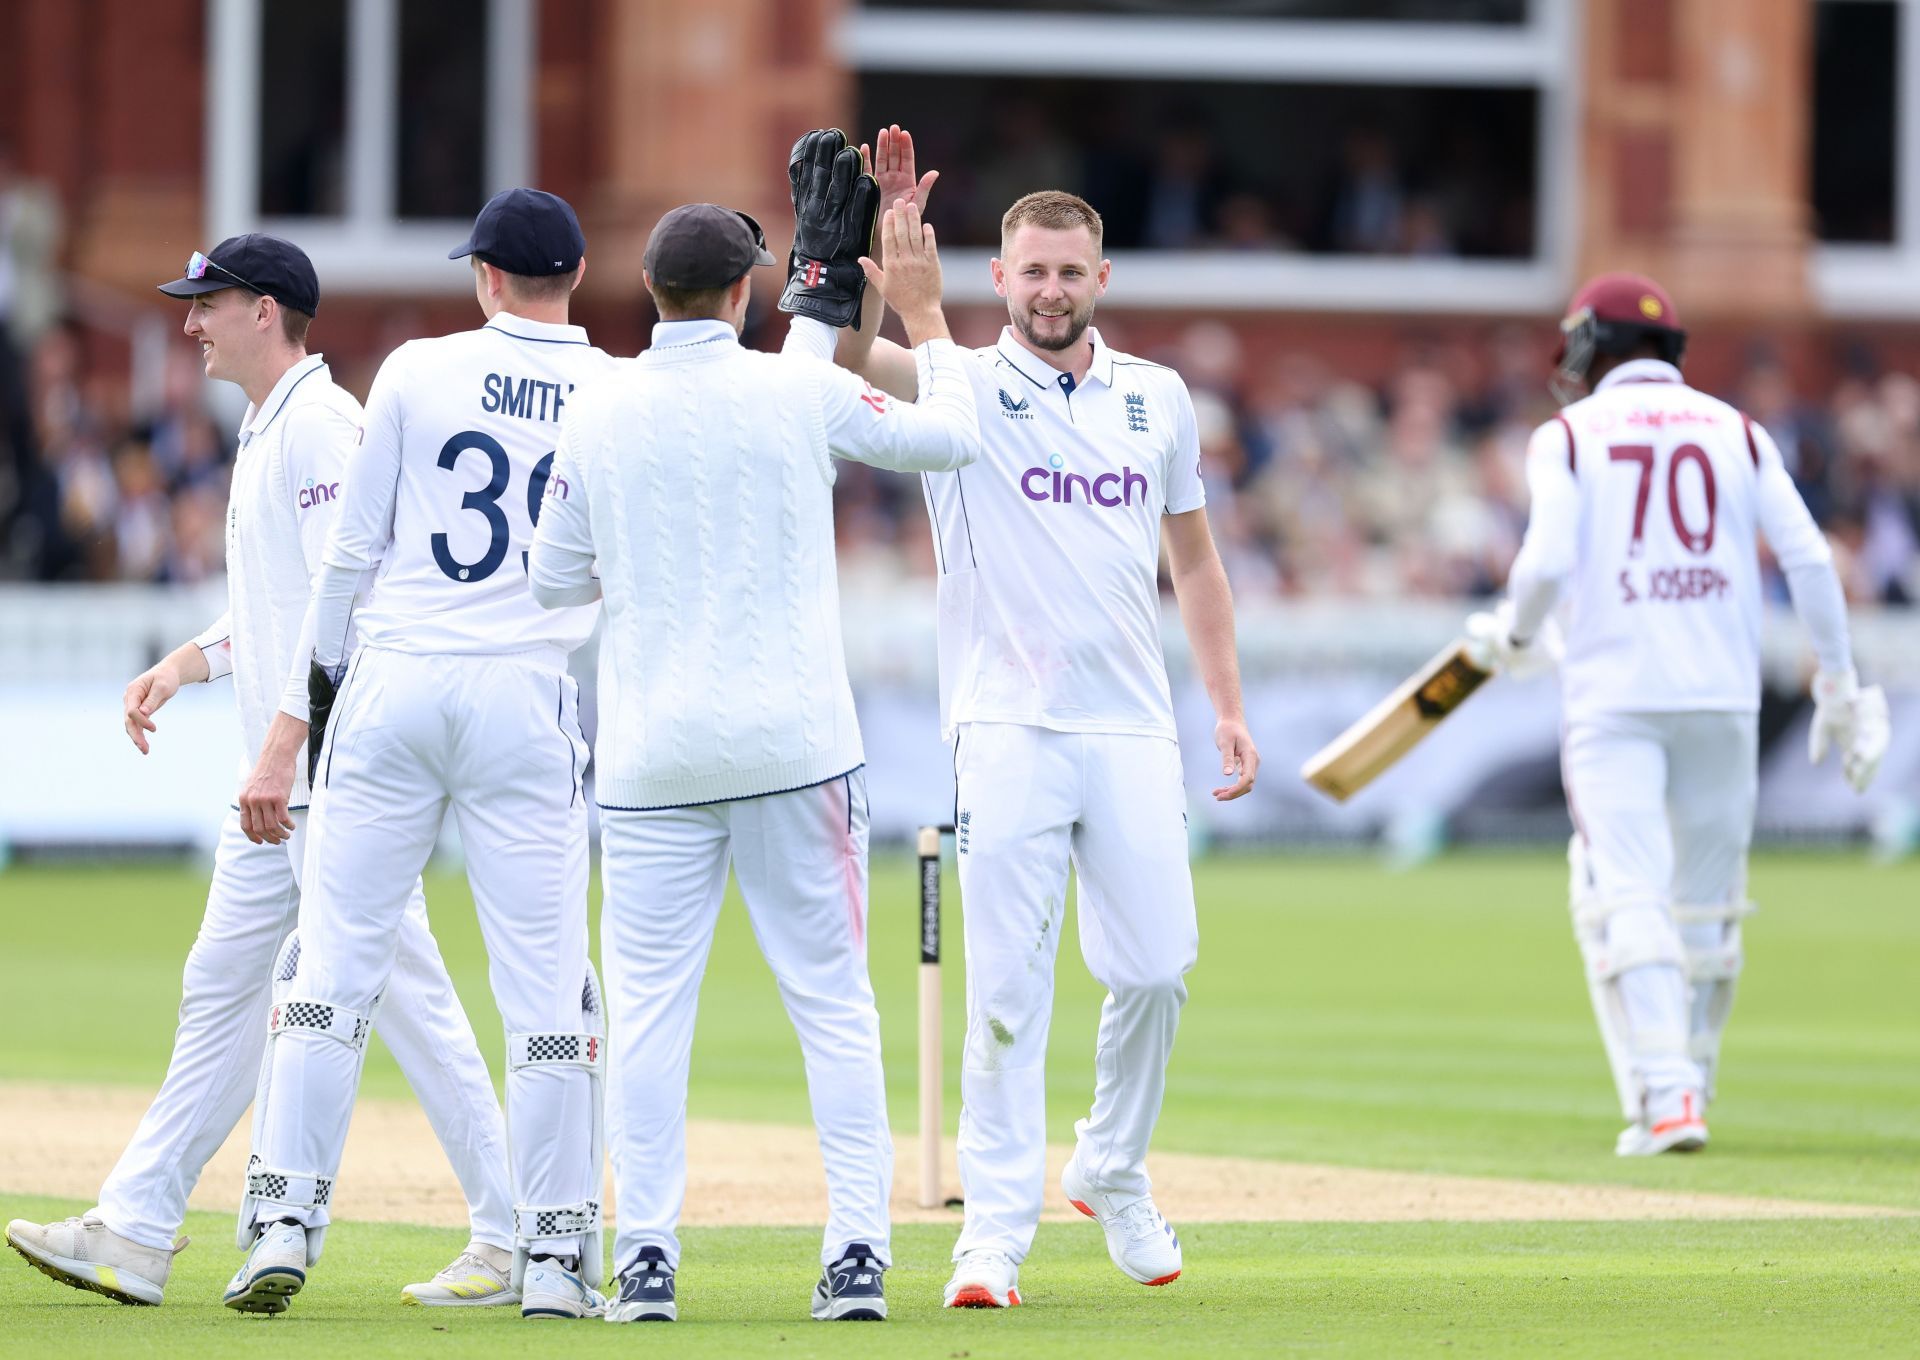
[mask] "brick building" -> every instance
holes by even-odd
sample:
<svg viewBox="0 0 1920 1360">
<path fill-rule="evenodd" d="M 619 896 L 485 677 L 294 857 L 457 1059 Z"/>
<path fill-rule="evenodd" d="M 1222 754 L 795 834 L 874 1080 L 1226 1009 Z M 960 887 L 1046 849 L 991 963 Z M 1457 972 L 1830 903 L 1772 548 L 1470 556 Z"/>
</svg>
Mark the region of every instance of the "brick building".
<svg viewBox="0 0 1920 1360">
<path fill-rule="evenodd" d="M 999 311 L 984 280 L 991 219 L 1005 195 L 1055 171 L 1108 210 L 1118 277 L 1108 305 L 1135 345 L 1214 314 L 1257 351 L 1305 344 L 1361 379 L 1382 371 L 1411 336 L 1545 324 L 1579 275 L 1600 267 L 1641 267 L 1668 281 L 1696 329 L 1695 369 L 1710 386 L 1764 340 L 1817 385 L 1861 336 L 1888 362 L 1920 358 L 1920 0 L 1279 0 L 1249 5 L 978 1 L 963 10 L 910 0 L 5 0 L 0 6 L 0 129 L 24 172 L 55 185 L 66 210 L 65 267 L 94 319 L 163 306 L 150 287 L 219 236 L 263 224 L 300 240 L 316 256 L 327 300 L 317 336 L 352 381 L 399 337 L 472 324 L 466 269 L 443 256 L 488 190 L 533 181 L 579 206 L 590 242 L 581 316 L 609 348 L 637 348 L 650 317 L 638 270 L 641 245 L 657 214 L 681 200 L 716 199 L 750 210 L 783 236 L 786 148 L 804 127 L 909 120 L 946 177 L 935 205 L 962 332 L 990 332 Z"/>
</svg>

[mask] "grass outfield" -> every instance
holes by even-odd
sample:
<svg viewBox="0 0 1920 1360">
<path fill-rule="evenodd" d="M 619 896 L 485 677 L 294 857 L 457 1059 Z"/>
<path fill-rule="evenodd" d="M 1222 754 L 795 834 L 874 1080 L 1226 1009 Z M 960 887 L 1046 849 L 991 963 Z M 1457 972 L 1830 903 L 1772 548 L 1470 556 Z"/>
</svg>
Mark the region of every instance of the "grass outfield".
<svg viewBox="0 0 1920 1360">
<path fill-rule="evenodd" d="M 439 1265 L 458 1245 L 459 1233 L 358 1223 L 335 1226 L 313 1282 L 284 1319 L 243 1318 L 213 1304 L 239 1257 L 229 1249 L 231 1218 L 194 1213 L 186 1227 L 201 1243 L 182 1256 L 163 1309 L 132 1309 L 53 1285 L 11 1258 L 0 1264 L 0 1311 L 8 1353 L 260 1357 L 263 1340 L 351 1355 L 523 1355 L 536 1343 L 543 1353 L 622 1354 L 667 1346 L 675 1356 L 1071 1357 L 1108 1349 L 1160 1356 L 1277 1354 L 1507 1356 L 1777 1356 L 1910 1355 L 1920 1320 L 1920 1220 L 1602 1224 L 1199 1225 L 1183 1229 L 1190 1270 L 1176 1285 L 1145 1292 L 1110 1268 L 1092 1225 L 1044 1225 L 1022 1280 L 1028 1304 L 1004 1313 L 939 1309 L 951 1235 L 939 1227 L 911 1226 L 897 1236 L 887 1325 L 822 1327 L 805 1315 L 818 1234 L 806 1229 L 690 1229 L 678 1289 L 682 1321 L 667 1328 L 613 1328 L 596 1321 L 528 1329 L 511 1310 L 425 1310 L 398 1306 L 397 1286 Z M 9 1211 L 50 1217 L 74 1209 L 50 1200 L 10 1198 Z"/>
<path fill-rule="evenodd" d="M 1755 863 L 1748 974 L 1731 1030 L 1711 1149 L 1699 1157 L 1622 1162 L 1610 1154 L 1619 1121 L 1566 920 L 1563 868 L 1555 855 L 1458 855 L 1398 876 L 1356 858 L 1215 858 L 1196 867 L 1203 941 L 1159 1140 L 1169 1150 L 1920 1207 L 1920 1042 L 1912 980 L 1920 945 L 1920 869 L 1835 856 L 1764 857 Z M 1031 1304 L 1009 1315 L 939 1314 L 951 1229 L 915 1225 L 899 1232 L 889 1326 L 822 1333 L 804 1315 L 817 1237 L 810 1230 L 690 1229 L 676 1354 L 1080 1355 L 1109 1340 L 1144 1338 L 1154 1353 L 1538 1355 L 1909 1355 L 1920 1332 L 1920 1218 L 1796 1222 L 1180 1225 L 1190 1270 L 1175 1287 L 1144 1292 L 1114 1273 L 1090 1224 L 1044 1225 L 1023 1280 Z M 0 877 L 9 946 L 0 955 L 8 1028 L 0 1078 L 154 1084 L 165 1066 L 182 959 L 196 925 L 206 880 L 193 868 L 14 868 Z M 285 1324 L 235 1318 L 212 1303 L 236 1262 L 229 1217 L 196 1214 L 167 1308 L 135 1311 L 53 1286 L 9 1256 L 0 1259 L 0 1352 L 43 1343 L 63 1354 L 259 1354 L 259 1327 L 292 1325 L 299 1340 L 354 1354 L 490 1354 L 529 1344 L 513 1318 L 401 1310 L 396 1287 L 441 1265 L 460 1245 L 456 1232 L 348 1223 L 334 1229 L 320 1276 Z M 696 1043 L 693 1114 L 799 1123 L 807 1118 L 799 1054 L 738 906 L 724 913 Z M 915 905 L 912 865 L 895 859 L 876 865 L 871 938 L 896 1123 L 913 1121 Z M 1098 991 L 1065 941 L 1049 1078 L 1050 1131 L 1063 1139 L 1088 1100 Z M 490 1056 L 500 1045 L 464 884 L 438 875 L 428 885 L 436 928 Z M 949 1130 L 956 1110 L 961 984 L 956 928 L 948 984 Z M 84 1209 L 0 1184 L 4 1214 L 46 1219 Z M 656 1343 L 586 1323 L 563 1333 L 569 1349 Z M 405 1085 L 383 1051 L 368 1064 L 368 1089 L 399 1096 Z"/>
<path fill-rule="evenodd" d="M 1920 956 L 1920 864 L 1874 867 L 1855 856 L 1767 856 L 1755 862 L 1752 891 L 1762 910 L 1747 923 L 1749 964 L 1727 1043 L 1711 1152 L 1700 1158 L 1621 1161 L 1610 1153 L 1620 1122 L 1567 921 L 1563 864 L 1556 855 L 1455 855 L 1410 873 L 1389 874 L 1361 858 L 1214 857 L 1195 867 L 1203 936 L 1157 1144 L 1169 1149 L 1407 1169 L 1636 1185 L 1920 1207 L 1920 1032 L 1912 983 Z M 157 1084 L 169 1053 L 180 968 L 201 911 L 206 879 L 198 868 L 13 868 L 0 876 L 8 939 L 0 964 L 8 1015 L 0 1078 Z M 739 904 L 729 904 L 712 957 L 696 1039 L 691 1114 L 701 1117 L 808 1122 L 800 1055 Z M 895 859 L 875 864 L 870 936 L 895 1125 L 913 1126 L 917 903 L 911 863 Z M 1098 991 L 1080 962 L 1070 914 L 1050 1051 L 1049 1132 L 1064 1139 L 1090 1099 Z M 501 1038 L 463 878 L 435 875 L 427 887 L 437 933 L 497 1075 Z M 957 1114 L 962 985 L 955 887 L 948 876 L 947 1129 Z M 365 1079 L 368 1091 L 403 1097 L 406 1085 L 378 1044 Z"/>
</svg>

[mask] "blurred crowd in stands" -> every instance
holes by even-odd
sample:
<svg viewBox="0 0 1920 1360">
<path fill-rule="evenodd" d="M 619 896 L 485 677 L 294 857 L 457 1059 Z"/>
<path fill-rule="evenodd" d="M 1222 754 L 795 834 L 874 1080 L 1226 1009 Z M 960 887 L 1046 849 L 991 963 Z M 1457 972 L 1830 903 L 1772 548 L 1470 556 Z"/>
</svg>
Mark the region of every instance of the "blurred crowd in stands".
<svg viewBox="0 0 1920 1360">
<path fill-rule="evenodd" d="M 1513 328 L 1480 338 L 1442 338 L 1409 347 L 1389 379 L 1377 386 L 1350 381 L 1309 350 L 1287 353 L 1255 369 L 1233 329 L 1203 320 L 1163 349 L 1141 345 L 1144 355 L 1177 368 L 1194 394 L 1212 528 L 1238 599 L 1480 597 L 1500 589 L 1526 525 L 1525 449 L 1533 428 L 1553 414 L 1538 330 Z M 1822 401 L 1805 397 L 1773 355 L 1755 352 L 1734 391 L 1716 393 L 1746 410 L 1774 436 L 1808 505 L 1832 541 L 1845 588 L 1854 602 L 1908 605 L 1920 598 L 1920 381 L 1905 373 L 1873 371 L 1865 360 Z M 921 497 L 914 483 L 847 464 L 838 481 L 843 573 L 933 571 Z M 1122 318 L 1101 322 L 1102 337 L 1120 349 L 1132 348 Z M 961 327 L 961 343 L 993 343 L 991 326 L 969 334 Z M 1784 601 L 1784 582 L 1768 563 L 1769 588 Z"/>
<path fill-rule="evenodd" d="M 1104 339 L 1179 369 L 1194 393 L 1212 526 L 1239 599 L 1477 597 L 1498 590 L 1526 524 L 1524 453 L 1530 430 L 1551 414 L 1538 329 L 1445 331 L 1406 345 L 1391 375 L 1376 386 L 1352 381 L 1310 350 L 1250 359 L 1236 331 L 1216 321 L 1195 322 L 1166 345 L 1135 342 L 1123 314 L 1101 316 Z M 62 320 L 55 291 L 58 211 L 49 194 L 12 174 L 0 143 L 0 580 L 195 582 L 221 573 L 233 419 L 216 420 L 197 356 L 185 341 L 170 342 L 159 380 L 137 410 L 124 371 L 94 367 L 80 327 Z M 1797 391 L 1788 370 L 1765 352 L 1754 352 L 1735 390 L 1720 392 L 1773 433 L 1808 504 L 1834 543 L 1848 595 L 1855 601 L 1910 605 L 1920 594 L 1920 381 L 1857 356 L 1836 389 L 1818 396 Z M 843 578 L 851 585 L 935 569 L 918 482 L 842 463 L 837 485 Z M 972 346 L 994 343 L 1000 322 L 985 311 L 958 315 L 955 337 Z M 377 355 L 335 366 L 346 383 L 363 391 Z M 762 315 L 749 339 L 777 347 L 785 318 Z"/>
</svg>

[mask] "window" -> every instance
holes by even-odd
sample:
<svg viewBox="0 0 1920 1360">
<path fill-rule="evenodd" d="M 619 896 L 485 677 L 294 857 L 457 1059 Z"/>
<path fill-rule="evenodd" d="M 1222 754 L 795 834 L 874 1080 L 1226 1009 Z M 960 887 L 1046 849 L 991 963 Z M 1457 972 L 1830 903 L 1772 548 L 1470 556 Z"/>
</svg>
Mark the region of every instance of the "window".
<svg viewBox="0 0 1920 1360">
<path fill-rule="evenodd" d="M 1818 0 L 1814 12 L 1812 163 L 1810 167 L 1815 236 L 1821 243 L 1814 265 L 1815 287 L 1827 311 L 1840 316 L 1910 315 L 1920 307 L 1920 87 L 1920 0 Z"/>
<path fill-rule="evenodd" d="M 213 239 L 246 230 L 269 230 L 298 242 L 313 258 L 325 292 L 458 291 L 472 286 L 465 271 L 445 258 L 490 192 L 529 179 L 532 0 L 482 0 L 459 6 L 421 0 L 211 0 L 209 34 L 209 218 Z"/>
<path fill-rule="evenodd" d="M 1079 190 L 1102 212 L 1130 305 L 1328 308 L 1499 312 L 1553 307 L 1564 289 L 1577 190 L 1573 18 L 1568 7 L 1509 0 L 1037 0 L 942 8 L 928 0 L 868 0 L 844 21 L 839 44 L 857 79 L 861 129 L 895 121 L 913 129 L 926 167 L 944 171 L 935 214 L 956 250 L 946 279 L 955 300 L 983 301 L 990 292 L 985 268 L 1002 210 L 1019 194 L 1047 186 Z"/>
</svg>

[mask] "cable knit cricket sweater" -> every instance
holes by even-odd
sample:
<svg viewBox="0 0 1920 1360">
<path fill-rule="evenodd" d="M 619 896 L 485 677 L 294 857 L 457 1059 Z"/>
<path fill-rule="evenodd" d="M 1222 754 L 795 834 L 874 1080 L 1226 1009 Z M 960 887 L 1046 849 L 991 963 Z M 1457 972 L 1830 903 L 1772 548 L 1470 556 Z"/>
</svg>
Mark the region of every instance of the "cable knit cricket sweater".
<svg viewBox="0 0 1920 1360">
<path fill-rule="evenodd" d="M 818 357 L 749 351 L 719 322 L 663 324 L 652 348 L 570 399 L 534 549 L 533 586 L 541 600 L 556 546 L 570 552 L 579 572 L 591 553 L 605 604 L 596 753 L 598 802 L 611 810 L 641 810 L 706 804 L 796 789 L 841 776 L 865 759 L 845 666 L 838 598 L 832 499 L 835 454 L 902 469 L 957 467 L 978 455 L 978 430 L 960 354 L 950 342 L 934 341 L 916 351 L 921 402 L 898 405 Z"/>
</svg>

